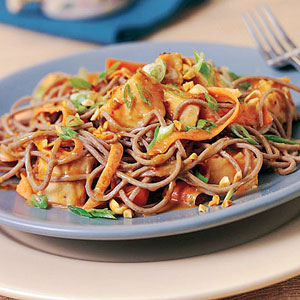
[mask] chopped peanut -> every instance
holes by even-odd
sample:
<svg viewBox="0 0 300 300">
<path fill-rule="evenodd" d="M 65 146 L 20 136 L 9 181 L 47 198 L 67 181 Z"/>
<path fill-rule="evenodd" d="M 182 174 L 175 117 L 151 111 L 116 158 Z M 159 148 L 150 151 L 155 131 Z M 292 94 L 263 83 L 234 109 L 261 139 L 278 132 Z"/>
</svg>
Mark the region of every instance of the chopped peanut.
<svg viewBox="0 0 300 300">
<path fill-rule="evenodd" d="M 189 93 L 194 94 L 202 94 L 206 92 L 207 92 L 206 88 L 205 88 L 201 85 L 200 84 L 196 84 L 193 88 L 189 90 Z"/>
<path fill-rule="evenodd" d="M 192 153 L 188 158 L 192 160 L 196 160 L 198 157 L 196 153 Z"/>
<path fill-rule="evenodd" d="M 198 206 L 198 211 L 200 212 L 204 212 L 208 210 L 208 209 L 205 205 L 201 204 Z"/>
<path fill-rule="evenodd" d="M 184 126 L 180 121 L 176 120 L 174 120 L 174 124 L 177 130 L 179 131 L 183 131 L 184 130 Z"/>
<path fill-rule="evenodd" d="M 133 215 L 133 211 L 129 208 L 127 208 L 123 213 L 123 217 L 126 218 L 132 218 L 134 214 Z"/>
<path fill-rule="evenodd" d="M 63 133 L 61 127 L 56 125 L 55 127 L 57 134 L 62 134 Z"/>
<path fill-rule="evenodd" d="M 194 68 L 190 68 L 184 75 L 183 77 L 184 79 L 189 80 L 195 77 L 196 75 L 196 70 Z"/>
<path fill-rule="evenodd" d="M 193 88 L 194 86 L 194 85 L 193 81 L 190 81 L 185 83 L 184 82 L 183 87 L 186 92 Z"/>
<path fill-rule="evenodd" d="M 224 200 L 222 204 L 222 207 L 225 208 L 231 206 L 233 203 L 233 201 L 229 200 Z"/>
<path fill-rule="evenodd" d="M 220 204 L 220 199 L 219 195 L 214 195 L 212 199 L 208 204 L 208 206 L 215 206 Z"/>
<path fill-rule="evenodd" d="M 112 199 L 109 202 L 109 206 L 110 208 L 115 214 L 122 215 L 127 208 L 125 205 L 120 205 L 116 200 Z"/>
<path fill-rule="evenodd" d="M 219 187 L 225 187 L 230 185 L 230 181 L 228 176 L 224 176 L 220 181 L 219 183 Z"/>
<path fill-rule="evenodd" d="M 107 130 L 109 126 L 109 124 L 106 120 L 103 125 L 103 130 Z"/>
</svg>

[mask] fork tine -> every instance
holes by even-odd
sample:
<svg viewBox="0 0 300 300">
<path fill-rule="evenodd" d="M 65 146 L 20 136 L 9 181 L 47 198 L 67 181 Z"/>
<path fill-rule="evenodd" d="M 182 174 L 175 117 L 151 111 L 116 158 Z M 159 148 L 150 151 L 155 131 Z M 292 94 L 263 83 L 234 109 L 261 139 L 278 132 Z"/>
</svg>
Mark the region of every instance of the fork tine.
<svg viewBox="0 0 300 300">
<path fill-rule="evenodd" d="M 260 21 L 258 19 L 254 14 L 250 14 L 253 21 L 258 31 L 261 35 L 266 43 L 267 43 L 273 54 L 273 55 L 277 56 L 281 55 L 280 54 L 274 47 L 266 33 L 264 26 L 262 26 Z"/>
<path fill-rule="evenodd" d="M 289 37 L 280 24 L 274 15 L 271 11 L 269 7 L 266 5 L 264 5 L 263 8 L 264 8 L 264 12 L 268 17 L 269 19 L 276 28 L 284 40 L 293 48 L 297 48 L 297 47 L 294 43 Z"/>
<path fill-rule="evenodd" d="M 250 34 L 254 40 L 259 50 L 265 58 L 267 60 L 271 59 L 272 57 L 268 50 L 265 47 L 261 41 L 261 40 L 257 34 L 256 31 L 251 23 L 249 15 L 246 14 L 246 13 L 242 15 L 243 19 L 243 20 Z"/>
<path fill-rule="evenodd" d="M 284 46 L 277 36 L 277 35 L 273 29 L 270 25 L 267 19 L 264 14 L 263 14 L 261 10 L 257 9 L 257 13 L 260 17 L 261 20 L 265 27 L 269 32 L 274 41 L 276 42 L 280 49 L 284 52 L 289 51 Z"/>
</svg>

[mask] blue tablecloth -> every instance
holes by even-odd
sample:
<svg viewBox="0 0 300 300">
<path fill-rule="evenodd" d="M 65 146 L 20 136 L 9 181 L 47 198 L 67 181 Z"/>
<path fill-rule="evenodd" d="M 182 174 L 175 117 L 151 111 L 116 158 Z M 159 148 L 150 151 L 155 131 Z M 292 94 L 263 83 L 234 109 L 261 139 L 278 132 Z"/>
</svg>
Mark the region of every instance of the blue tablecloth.
<svg viewBox="0 0 300 300">
<path fill-rule="evenodd" d="M 186 11 L 194 5 L 206 1 L 204 0 L 138 0 L 125 9 L 113 14 L 94 19 L 78 21 L 63 21 L 50 19 L 43 15 L 39 4 L 30 4 L 25 7 L 20 14 L 16 15 L 10 14 L 6 9 L 4 0 L 0 0 L 0 22 L 55 35 L 97 43 L 112 43 L 136 40 L 141 38 L 160 28 L 171 20 L 175 21 L 179 14 L 185 10 Z"/>
</svg>

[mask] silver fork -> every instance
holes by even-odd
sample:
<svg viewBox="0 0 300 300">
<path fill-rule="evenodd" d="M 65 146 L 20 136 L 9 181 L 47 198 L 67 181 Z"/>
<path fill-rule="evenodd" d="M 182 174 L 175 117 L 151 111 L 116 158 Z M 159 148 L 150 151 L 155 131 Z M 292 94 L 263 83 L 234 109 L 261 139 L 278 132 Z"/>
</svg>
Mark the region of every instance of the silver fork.
<svg viewBox="0 0 300 300">
<path fill-rule="evenodd" d="M 249 32 L 253 38 L 257 46 L 269 65 L 276 68 L 280 68 L 289 65 L 293 65 L 296 69 L 300 71 L 300 49 L 296 45 L 289 37 L 277 20 L 269 8 L 265 4 L 261 9 L 257 9 L 255 14 L 250 12 L 243 15 L 243 19 Z"/>
</svg>

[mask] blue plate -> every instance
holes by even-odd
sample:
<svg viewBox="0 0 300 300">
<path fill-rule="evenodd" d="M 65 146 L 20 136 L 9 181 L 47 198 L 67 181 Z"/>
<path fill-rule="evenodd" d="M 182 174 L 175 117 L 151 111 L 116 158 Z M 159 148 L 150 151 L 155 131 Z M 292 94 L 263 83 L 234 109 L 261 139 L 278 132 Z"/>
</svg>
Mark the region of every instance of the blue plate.
<svg viewBox="0 0 300 300">
<path fill-rule="evenodd" d="M 125 219 L 121 218 L 117 220 L 97 219 L 89 219 L 77 216 L 66 210 L 52 208 L 48 210 L 42 210 L 24 205 L 25 201 L 14 192 L 0 191 L 0 223 L 14 227 L 20 230 L 43 235 L 66 238 L 104 240 L 118 240 L 135 239 L 166 236 L 196 231 L 210 228 L 245 218 L 270 209 L 286 202 L 300 195 L 299 170 L 287 176 L 281 176 L 277 174 L 262 174 L 259 179 L 259 185 L 258 189 L 235 200 L 234 205 L 226 209 L 212 208 L 209 213 L 198 214 L 197 209 L 189 209 L 172 211 L 149 217 L 140 217 L 132 219 Z M 225 65 L 238 74 L 251 75 L 268 75 L 276 77 L 286 75 L 290 77 L 292 82 L 297 84 L 300 79 L 300 74 L 293 70 L 281 72 L 270 69 L 259 55 L 255 49 L 225 45 L 190 42 L 191 43 L 165 43 L 139 42 L 106 47 L 52 61 L 20 71 L 0 81 L 1 115 L 9 110 L 10 105 L 21 96 L 29 94 L 40 79 L 49 72 L 60 71 L 76 74 L 80 67 L 84 67 L 91 71 L 103 70 L 105 66 L 105 58 L 111 57 L 139 62 L 152 62 L 161 52 L 179 52 L 187 56 L 193 56 L 193 48 L 202 51 L 218 65 Z M 300 137 L 300 131 L 295 128 L 294 135 Z M 297 105 L 297 94 L 293 97 Z"/>
</svg>

